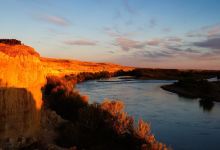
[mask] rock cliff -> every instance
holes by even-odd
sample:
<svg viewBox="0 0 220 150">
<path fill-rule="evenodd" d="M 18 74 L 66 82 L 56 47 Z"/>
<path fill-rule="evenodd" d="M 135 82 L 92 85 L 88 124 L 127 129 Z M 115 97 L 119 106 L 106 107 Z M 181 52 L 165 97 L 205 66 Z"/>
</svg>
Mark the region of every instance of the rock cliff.
<svg viewBox="0 0 220 150">
<path fill-rule="evenodd" d="M 68 74 L 76 74 L 82 72 L 94 72 L 105 71 L 114 72 L 121 69 L 126 70 L 133 69 L 130 67 L 124 67 L 119 65 L 104 63 L 98 63 L 84 62 L 72 60 L 57 59 L 47 58 L 43 58 L 32 48 L 28 46 L 21 44 L 6 44 L 4 39 L 4 43 L 0 43 L 0 138 L 14 137 L 22 135 L 23 136 L 32 136 L 39 131 L 37 126 L 40 124 L 40 114 L 42 102 L 42 98 L 41 87 L 45 84 L 46 80 L 46 76 L 52 75 L 61 76 Z"/>
</svg>

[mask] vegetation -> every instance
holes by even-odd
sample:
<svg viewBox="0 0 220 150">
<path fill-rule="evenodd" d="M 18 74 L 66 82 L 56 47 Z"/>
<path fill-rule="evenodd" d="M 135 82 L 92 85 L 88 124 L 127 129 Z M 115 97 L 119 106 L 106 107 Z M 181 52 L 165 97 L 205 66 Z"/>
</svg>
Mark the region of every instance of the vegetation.
<svg viewBox="0 0 220 150">
<path fill-rule="evenodd" d="M 21 41 L 14 39 L 0 39 L 0 43 L 11 45 L 21 45 L 22 44 Z"/>
<path fill-rule="evenodd" d="M 81 82 L 89 80 L 100 79 L 110 78 L 110 77 L 114 76 L 114 73 L 110 73 L 106 71 L 103 71 L 94 73 L 87 72 L 83 72 L 78 74 L 77 77 L 77 82 Z"/>
<path fill-rule="evenodd" d="M 176 93 L 180 95 L 181 96 L 183 96 L 191 98 L 199 98 L 203 99 L 203 104 L 205 100 L 206 101 L 220 101 L 220 81 L 212 82 L 208 82 L 207 80 L 203 79 L 185 78 L 186 79 L 182 79 L 175 83 L 170 85 L 166 85 L 162 86 L 162 88 L 168 91 Z"/>
<path fill-rule="evenodd" d="M 74 83 L 78 83 L 90 80 L 103 79 L 112 78 L 110 77 L 121 76 L 125 74 L 123 73 L 128 73 L 122 70 L 120 70 L 114 73 L 111 73 L 107 71 L 102 71 L 93 73 L 89 72 L 82 72 L 76 75 L 74 74 L 66 75 L 65 74 L 64 79 L 67 81 L 74 84 Z"/>
<path fill-rule="evenodd" d="M 215 77 L 217 76 L 218 78 L 220 75 L 220 71 L 206 70 L 187 70 L 169 69 L 157 69 L 141 68 L 137 68 L 130 71 L 124 71 L 122 70 L 117 72 L 117 75 L 132 76 L 138 79 L 157 79 L 174 80 L 185 79 L 189 78 L 198 79 L 205 79 Z"/>
<path fill-rule="evenodd" d="M 124 149 L 133 150 L 162 150 L 167 149 L 166 145 L 158 142 L 151 133 L 149 124 L 146 123 L 141 119 L 137 125 L 135 125 L 133 118 L 127 114 L 124 110 L 124 104 L 119 101 L 112 101 L 106 100 L 100 104 L 96 103 L 92 104 L 88 104 L 88 102 L 86 98 L 73 90 L 73 78 L 63 77 L 65 78 L 61 79 L 54 77 L 49 77 L 47 80 L 47 85 L 43 88 L 44 98 L 44 103 L 48 108 L 53 110 L 64 119 L 69 120 L 66 122 L 61 124 L 57 130 L 58 138 L 57 136 L 56 142 L 59 146 L 67 148 L 83 149 L 96 150 L 113 150 L 111 149 L 118 150 Z M 83 81 L 81 79 L 90 79 L 94 77 L 87 76 L 86 74 L 86 78 L 81 74 L 80 77 L 82 77 L 79 81 Z M 96 74 L 95 76 L 99 76 L 101 74 Z M 102 74 L 105 78 L 107 76 Z"/>
<path fill-rule="evenodd" d="M 54 110 L 65 119 L 74 121 L 75 120 L 76 120 L 79 115 L 78 116 L 79 111 L 78 113 L 79 108 L 82 108 L 88 105 L 87 99 L 85 96 L 81 96 L 78 92 L 74 91 L 73 90 L 75 81 L 71 80 L 60 79 L 57 77 L 50 77 L 48 78 L 47 79 L 47 84 L 44 88 L 43 90 L 44 92 L 44 100 L 46 107 L 50 108 L 53 110 Z"/>
</svg>

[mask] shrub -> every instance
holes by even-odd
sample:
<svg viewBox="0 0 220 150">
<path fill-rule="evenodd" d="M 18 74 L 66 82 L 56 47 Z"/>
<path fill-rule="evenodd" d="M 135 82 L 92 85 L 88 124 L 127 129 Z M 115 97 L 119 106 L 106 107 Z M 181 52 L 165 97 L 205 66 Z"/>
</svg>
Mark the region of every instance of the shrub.
<svg viewBox="0 0 220 150">
<path fill-rule="evenodd" d="M 73 90 L 74 85 L 71 80 L 71 82 L 64 80 L 66 79 L 62 79 L 55 77 L 48 77 L 47 80 L 47 85 L 44 87 L 43 92 L 44 98 L 43 98 L 45 105 L 49 108 L 54 110 L 65 119 L 71 120 L 73 121 L 77 118 L 79 109 L 86 106 L 88 104 L 88 100 L 86 96 L 82 96 L 77 92 Z"/>
<path fill-rule="evenodd" d="M 103 71 L 94 73 L 87 72 L 83 72 L 78 74 L 77 77 L 77 82 L 81 82 L 89 80 L 99 79 L 103 79 L 112 77 L 114 74 L 112 73 L 110 73 L 106 71 Z"/>
<path fill-rule="evenodd" d="M 150 131 L 150 126 L 142 120 L 140 120 L 137 127 L 134 126 L 133 118 L 129 116 L 121 110 L 124 106 L 122 102 L 116 101 L 106 101 L 101 104 L 95 103 L 81 109 L 79 114 L 78 121 L 62 125 L 58 132 L 59 136 L 57 140 L 59 145 L 66 147 L 70 147 L 75 145 L 79 148 L 90 149 L 104 149 L 109 150 L 113 149 L 144 150 L 163 150 L 167 149 L 165 145 L 158 142 L 156 140 Z"/>
<path fill-rule="evenodd" d="M 0 39 L 0 43 L 2 43 L 10 45 L 21 45 L 21 41 L 14 39 Z"/>
<path fill-rule="evenodd" d="M 114 101 L 106 100 L 100 104 L 96 103 L 92 104 L 88 104 L 87 99 L 80 95 L 76 92 L 74 92 L 73 87 L 67 82 L 72 81 L 67 78 L 61 79 L 52 77 L 48 79 L 48 84 L 44 87 L 45 99 L 45 104 L 47 104 L 47 107 L 53 110 L 63 118 L 69 121 L 61 125 L 57 130 L 58 137 L 57 137 L 56 141 L 58 145 L 64 147 L 69 148 L 75 146 L 79 149 L 100 150 L 113 150 L 111 149 L 118 150 L 124 149 L 131 150 L 165 150 L 166 146 L 156 141 L 154 137 L 150 131 L 150 126 L 141 119 L 136 127 L 132 117 L 127 114 L 124 110 L 124 106 L 123 102 L 119 101 Z M 91 78 L 87 76 L 86 79 Z"/>
</svg>

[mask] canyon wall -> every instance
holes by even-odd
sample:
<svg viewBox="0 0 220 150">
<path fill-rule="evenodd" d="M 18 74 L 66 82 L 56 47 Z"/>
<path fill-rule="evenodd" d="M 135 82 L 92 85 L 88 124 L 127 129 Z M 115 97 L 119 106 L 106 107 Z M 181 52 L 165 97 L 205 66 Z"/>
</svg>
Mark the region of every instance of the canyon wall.
<svg viewBox="0 0 220 150">
<path fill-rule="evenodd" d="M 0 138 L 27 136 L 31 136 L 38 132 L 39 128 L 40 118 L 40 110 L 42 103 L 42 99 L 41 86 L 43 86 L 45 82 L 45 75 L 41 63 L 39 54 L 35 52 L 33 48 L 23 45 L 14 45 L 0 44 L 0 99 Z"/>
</svg>

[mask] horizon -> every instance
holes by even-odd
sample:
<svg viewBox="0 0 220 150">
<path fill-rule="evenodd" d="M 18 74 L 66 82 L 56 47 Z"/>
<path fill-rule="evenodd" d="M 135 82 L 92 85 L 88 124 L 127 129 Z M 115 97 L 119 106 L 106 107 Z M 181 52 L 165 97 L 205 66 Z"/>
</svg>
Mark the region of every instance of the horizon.
<svg viewBox="0 0 220 150">
<path fill-rule="evenodd" d="M 2 34 L 0 38 L 18 39 L 23 43 L 32 47 L 44 57 L 81 60 L 86 61 L 115 63 L 127 66 L 150 68 L 185 69 L 193 69 L 220 70 L 220 20 L 219 16 L 220 12 L 219 6 L 220 2 L 216 0 L 178 1 L 173 0 L 165 1 L 161 0 L 155 1 L 151 0 L 147 1 L 143 0 L 114 0 L 106 2 L 103 0 L 88 1 L 90 0 L 77 1 L 79 0 L 62 2 L 57 0 L 36 0 L 32 1 L 24 0 L 12 0 L 2 2 L 0 6 L 1 11 L 0 16 L 2 20 L 0 26 L 0 30 Z"/>
</svg>

